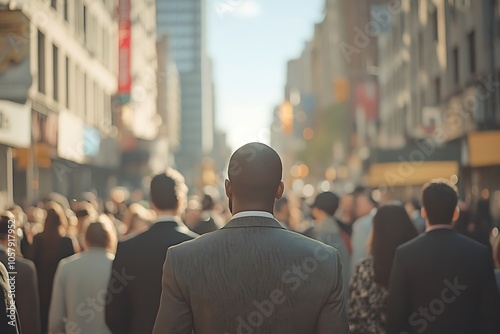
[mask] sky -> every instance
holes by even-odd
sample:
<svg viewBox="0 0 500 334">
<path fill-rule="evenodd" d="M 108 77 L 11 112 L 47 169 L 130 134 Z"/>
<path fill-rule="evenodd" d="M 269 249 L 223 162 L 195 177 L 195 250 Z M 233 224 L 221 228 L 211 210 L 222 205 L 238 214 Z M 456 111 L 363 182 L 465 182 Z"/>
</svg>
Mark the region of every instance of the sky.
<svg viewBox="0 0 500 334">
<path fill-rule="evenodd" d="M 253 141 L 269 142 L 269 130 L 272 119 L 273 108 L 283 100 L 286 77 L 286 61 L 300 56 L 305 44 L 313 35 L 315 23 L 319 22 L 322 16 L 324 0 L 207 0 L 207 51 L 213 62 L 216 106 L 216 126 L 227 132 L 229 143 L 233 150 L 245 143 Z"/>
</svg>

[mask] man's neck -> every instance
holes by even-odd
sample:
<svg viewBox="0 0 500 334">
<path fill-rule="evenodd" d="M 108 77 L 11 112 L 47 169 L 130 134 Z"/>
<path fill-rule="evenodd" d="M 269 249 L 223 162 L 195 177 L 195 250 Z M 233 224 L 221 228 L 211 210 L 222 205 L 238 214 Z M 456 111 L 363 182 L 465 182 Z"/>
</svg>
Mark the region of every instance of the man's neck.
<svg viewBox="0 0 500 334">
<path fill-rule="evenodd" d="M 156 215 L 157 218 L 162 217 L 177 217 L 178 215 L 178 214 L 177 210 L 157 210 L 157 209 L 153 211 L 155 211 Z"/>
</svg>

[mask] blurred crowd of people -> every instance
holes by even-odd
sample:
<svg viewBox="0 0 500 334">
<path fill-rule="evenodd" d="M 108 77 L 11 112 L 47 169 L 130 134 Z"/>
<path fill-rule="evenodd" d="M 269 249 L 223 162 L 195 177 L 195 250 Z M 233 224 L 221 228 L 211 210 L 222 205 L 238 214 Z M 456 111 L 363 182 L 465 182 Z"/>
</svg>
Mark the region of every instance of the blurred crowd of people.
<svg viewBox="0 0 500 334">
<path fill-rule="evenodd" d="M 114 189 L 107 200 L 100 199 L 92 192 L 86 192 L 70 203 L 65 197 L 54 193 L 36 204 L 23 209 L 17 205 L 2 213 L 0 224 L 0 262 L 10 271 L 15 271 L 15 299 L 17 328 L 28 334 L 53 333 L 148 333 L 152 331 L 160 301 L 162 272 L 166 249 L 171 246 L 220 229 L 231 219 L 231 213 L 226 201 L 217 196 L 204 194 L 188 197 L 182 178 L 177 172 L 171 171 L 153 178 L 147 200 L 136 192 L 132 198 L 124 187 Z M 377 203 L 369 189 L 358 187 L 351 193 L 340 196 L 332 192 L 319 193 L 313 200 L 290 195 L 275 200 L 274 217 L 288 229 L 320 241 L 337 249 L 341 259 L 350 333 L 385 333 L 387 327 L 389 283 L 397 248 L 426 231 L 426 219 L 421 215 L 421 202 L 413 198 L 405 202 Z M 500 238 L 493 234 L 494 225 L 486 199 L 471 207 L 460 201 L 460 213 L 454 227 L 456 231 L 487 246 L 495 260 L 497 285 L 500 291 Z M 15 239 L 15 270 L 9 269 L 9 257 L 13 239 Z M 1 291 L 7 299 L 9 292 L 7 273 L 1 275 L 8 287 Z M 13 326 L 0 328 L 0 333 L 9 333 Z M 15 230 L 10 229 L 15 221 Z"/>
</svg>

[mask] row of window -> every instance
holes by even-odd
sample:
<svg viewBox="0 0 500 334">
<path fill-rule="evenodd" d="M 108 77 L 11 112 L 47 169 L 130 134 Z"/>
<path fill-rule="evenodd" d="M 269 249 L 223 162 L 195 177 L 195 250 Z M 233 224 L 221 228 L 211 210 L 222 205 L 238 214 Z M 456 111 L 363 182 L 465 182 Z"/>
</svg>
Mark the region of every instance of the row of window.
<svg viewBox="0 0 500 334">
<path fill-rule="evenodd" d="M 108 68 L 115 68 L 113 60 L 116 59 L 116 42 L 113 35 L 109 31 L 105 24 L 98 19 L 96 15 L 92 14 L 89 9 L 84 0 L 51 0 L 51 6 L 54 11 L 68 23 L 75 37 L 79 39 L 92 56 L 97 59 Z M 115 9 L 115 0 L 102 0 L 106 9 L 109 11 L 111 20 L 111 14 Z"/>
<path fill-rule="evenodd" d="M 47 75 L 47 45 L 45 35 L 39 30 L 37 35 L 38 61 L 38 90 L 41 94 L 48 95 L 47 83 L 51 84 L 52 100 L 59 103 L 72 112 L 87 123 L 106 131 L 111 124 L 111 98 L 99 84 L 98 82 L 92 80 L 78 65 L 74 64 L 68 56 L 63 54 L 56 45 L 52 44 L 50 53 L 52 62 L 52 67 L 51 75 Z M 64 82 L 60 82 L 63 76 Z"/>
</svg>

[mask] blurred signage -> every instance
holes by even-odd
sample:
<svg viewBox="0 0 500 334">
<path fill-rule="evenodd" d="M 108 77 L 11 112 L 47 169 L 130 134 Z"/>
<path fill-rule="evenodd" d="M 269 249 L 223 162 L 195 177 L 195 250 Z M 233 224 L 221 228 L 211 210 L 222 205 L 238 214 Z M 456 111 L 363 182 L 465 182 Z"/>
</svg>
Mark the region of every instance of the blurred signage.
<svg viewBox="0 0 500 334">
<path fill-rule="evenodd" d="M 290 101 L 285 101 L 281 104 L 279 113 L 280 117 L 281 126 L 283 133 L 288 135 L 292 134 L 293 130 L 293 122 L 294 118 L 293 111 L 293 106 Z"/>
<path fill-rule="evenodd" d="M 57 151 L 58 157 L 79 163 L 83 163 L 85 159 L 84 144 L 84 126 L 81 120 L 76 116 L 68 112 L 61 112 L 59 116 L 59 129 Z"/>
<path fill-rule="evenodd" d="M 11 100 L 11 101 L 24 103 L 27 99 L 29 87 L 31 86 L 30 63 L 30 42 L 29 37 L 30 35 L 29 22 L 25 15 L 20 11 L 16 10 L 0 10 L 0 99 Z"/>
<path fill-rule="evenodd" d="M 349 90 L 349 80 L 346 78 L 341 77 L 343 78 L 338 78 L 334 79 L 333 85 L 334 101 L 338 103 L 348 102 L 350 93 Z"/>
<path fill-rule="evenodd" d="M 85 156 L 91 157 L 95 157 L 99 154 L 100 146 L 101 139 L 99 130 L 93 127 L 89 126 L 85 126 L 84 131 L 84 146 L 83 148 Z"/>
<path fill-rule="evenodd" d="M 378 112 L 379 94 L 378 85 L 375 80 L 365 80 L 367 81 L 357 83 L 356 88 L 356 93 L 355 110 L 361 112 L 364 116 L 366 120 L 376 120 L 378 117 Z"/>
<path fill-rule="evenodd" d="M 8 101 L 0 100 L 0 143 L 16 147 L 29 147 L 31 143 L 31 133 L 30 135 L 31 123 L 30 114 L 31 108 L 29 104 L 25 105 Z"/>
<path fill-rule="evenodd" d="M 460 95 L 450 98 L 445 108 L 443 120 L 442 124 L 442 128 L 444 131 L 446 141 L 450 141 L 461 137 L 470 132 L 475 130 L 475 123 L 480 120 L 474 117 L 478 112 L 481 106 L 481 101 L 478 97 L 476 87 L 472 87 L 467 89 Z"/>
<path fill-rule="evenodd" d="M 119 0 L 118 9 L 119 42 L 118 77 L 118 95 L 129 95 L 131 91 L 132 80 L 131 71 L 131 21 L 130 16 L 131 0 Z"/>
</svg>

